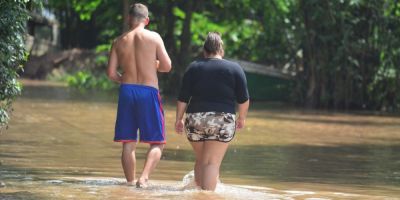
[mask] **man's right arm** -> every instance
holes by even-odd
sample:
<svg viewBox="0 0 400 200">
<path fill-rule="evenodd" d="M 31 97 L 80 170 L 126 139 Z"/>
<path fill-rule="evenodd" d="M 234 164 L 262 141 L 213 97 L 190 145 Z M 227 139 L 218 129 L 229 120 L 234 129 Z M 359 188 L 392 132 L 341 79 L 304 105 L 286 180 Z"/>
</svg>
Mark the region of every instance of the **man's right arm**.
<svg viewBox="0 0 400 200">
<path fill-rule="evenodd" d="M 109 59 L 107 71 L 107 75 L 109 78 L 109 79 L 118 83 L 121 83 L 121 76 L 118 72 L 117 70 L 118 66 L 118 61 L 117 54 L 115 48 L 115 42 L 114 42 L 111 48 L 110 55 L 109 54 Z"/>
<path fill-rule="evenodd" d="M 159 60 L 158 71 L 161 72 L 168 72 L 172 69 L 171 60 L 168 54 L 164 45 L 164 43 L 161 37 L 157 32 L 156 34 L 156 55 L 158 62 Z"/>
</svg>

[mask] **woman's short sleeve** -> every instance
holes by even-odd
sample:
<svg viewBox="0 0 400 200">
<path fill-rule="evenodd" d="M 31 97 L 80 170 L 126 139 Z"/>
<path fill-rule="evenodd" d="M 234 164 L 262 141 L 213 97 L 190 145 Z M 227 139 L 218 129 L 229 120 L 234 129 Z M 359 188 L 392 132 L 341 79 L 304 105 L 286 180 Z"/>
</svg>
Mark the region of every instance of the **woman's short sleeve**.
<svg viewBox="0 0 400 200">
<path fill-rule="evenodd" d="M 188 68 L 184 74 L 181 84 L 181 86 L 180 91 L 178 96 L 178 100 L 182 102 L 188 103 L 192 95 L 191 92 L 191 87 L 192 89 L 191 82 L 191 65 L 189 65 Z"/>
<path fill-rule="evenodd" d="M 247 86 L 247 80 L 245 74 L 243 70 L 239 65 L 236 73 L 235 84 L 235 89 L 236 99 L 237 103 L 241 104 L 245 102 L 249 99 L 249 94 Z"/>
</svg>

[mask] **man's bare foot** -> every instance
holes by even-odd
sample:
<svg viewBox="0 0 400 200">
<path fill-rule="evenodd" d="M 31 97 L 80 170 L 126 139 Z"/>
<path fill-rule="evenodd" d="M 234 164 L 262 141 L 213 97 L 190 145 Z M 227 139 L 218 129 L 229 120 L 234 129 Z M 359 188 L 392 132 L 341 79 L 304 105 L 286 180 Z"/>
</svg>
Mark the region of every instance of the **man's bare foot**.
<svg viewBox="0 0 400 200">
<path fill-rule="evenodd" d="M 148 187 L 148 179 L 141 178 L 137 180 L 136 185 L 137 188 L 144 188 Z"/>
<path fill-rule="evenodd" d="M 126 182 L 126 185 L 129 186 L 135 186 L 134 181 L 130 181 L 132 182 Z"/>
</svg>

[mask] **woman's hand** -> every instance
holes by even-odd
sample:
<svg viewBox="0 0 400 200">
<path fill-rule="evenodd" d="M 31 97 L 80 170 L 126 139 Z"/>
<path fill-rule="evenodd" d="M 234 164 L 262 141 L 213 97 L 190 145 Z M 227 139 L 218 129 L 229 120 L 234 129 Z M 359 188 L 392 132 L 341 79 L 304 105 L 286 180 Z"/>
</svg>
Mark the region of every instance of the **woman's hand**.
<svg viewBox="0 0 400 200">
<path fill-rule="evenodd" d="M 244 128 L 245 124 L 245 119 L 238 118 L 236 121 L 236 129 L 240 130 L 240 129 Z"/>
<path fill-rule="evenodd" d="M 178 134 L 182 134 L 183 132 L 184 127 L 184 123 L 183 119 L 179 120 L 176 120 L 175 125 L 175 130 Z"/>
</svg>

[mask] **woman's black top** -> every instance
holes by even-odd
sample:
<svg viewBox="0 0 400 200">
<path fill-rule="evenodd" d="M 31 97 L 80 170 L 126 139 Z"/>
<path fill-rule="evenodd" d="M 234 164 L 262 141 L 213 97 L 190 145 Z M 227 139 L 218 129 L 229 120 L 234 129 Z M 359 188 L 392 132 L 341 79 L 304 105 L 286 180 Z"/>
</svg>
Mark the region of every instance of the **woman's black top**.
<svg viewBox="0 0 400 200">
<path fill-rule="evenodd" d="M 227 60 L 214 58 L 207 58 L 201 59 L 195 61 L 189 65 L 184 75 L 180 92 L 178 98 L 179 101 L 189 103 L 186 113 L 205 112 L 218 112 L 235 113 L 235 102 L 240 104 L 246 102 L 249 98 L 246 78 L 243 69 L 236 63 Z"/>
</svg>

